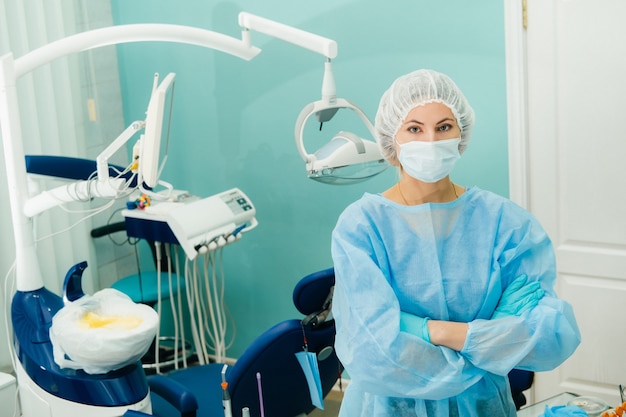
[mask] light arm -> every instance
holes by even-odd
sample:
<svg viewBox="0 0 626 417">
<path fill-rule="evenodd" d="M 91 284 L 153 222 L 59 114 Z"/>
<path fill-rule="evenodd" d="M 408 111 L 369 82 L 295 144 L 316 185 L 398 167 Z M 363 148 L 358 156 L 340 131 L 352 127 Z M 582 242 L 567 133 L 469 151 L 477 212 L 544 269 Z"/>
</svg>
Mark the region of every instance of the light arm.
<svg viewBox="0 0 626 417">
<path fill-rule="evenodd" d="M 48 44 L 34 50 L 15 60 L 15 76 L 18 78 L 40 66 L 64 56 L 79 52 L 117 44 L 144 41 L 161 41 L 191 44 L 225 52 L 245 60 L 250 60 L 260 53 L 260 49 L 250 45 L 246 45 L 244 41 L 213 31 L 188 26 L 165 24 L 133 24 L 127 25 L 114 26 L 75 34 Z"/>
<path fill-rule="evenodd" d="M 251 30 L 265 34 L 312 51 L 331 59 L 337 57 L 337 43 L 333 40 L 317 35 L 289 26 L 242 11 L 239 15 L 239 24 L 244 30 L 242 37 L 249 46 L 250 39 L 248 31 Z"/>
</svg>

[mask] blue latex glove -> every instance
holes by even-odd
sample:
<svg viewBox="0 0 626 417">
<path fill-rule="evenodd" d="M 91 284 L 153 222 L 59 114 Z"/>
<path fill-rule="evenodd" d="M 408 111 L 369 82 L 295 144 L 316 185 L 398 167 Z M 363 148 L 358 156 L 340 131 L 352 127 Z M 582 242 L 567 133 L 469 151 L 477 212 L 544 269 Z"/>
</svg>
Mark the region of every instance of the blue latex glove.
<svg viewBox="0 0 626 417">
<path fill-rule="evenodd" d="M 588 417 L 588 414 L 584 410 L 579 407 L 575 406 L 558 406 L 550 407 L 546 404 L 544 413 L 538 417 Z"/>
<path fill-rule="evenodd" d="M 540 299 L 544 296 L 545 292 L 540 286 L 540 283 L 536 281 L 532 282 L 527 282 L 527 277 L 525 274 L 520 276 L 510 283 L 503 293 L 491 319 L 496 319 L 511 316 L 518 316 L 537 305 Z"/>
<path fill-rule="evenodd" d="M 424 318 L 401 311 L 400 314 L 400 331 L 412 334 L 418 336 L 430 344 L 430 335 L 428 329 L 427 323 L 430 318 Z"/>
</svg>

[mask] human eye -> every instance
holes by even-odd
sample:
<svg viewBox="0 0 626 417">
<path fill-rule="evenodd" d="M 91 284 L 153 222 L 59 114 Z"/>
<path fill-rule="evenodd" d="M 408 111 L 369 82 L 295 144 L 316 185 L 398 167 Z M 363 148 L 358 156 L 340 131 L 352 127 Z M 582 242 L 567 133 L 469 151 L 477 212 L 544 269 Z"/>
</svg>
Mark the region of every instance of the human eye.
<svg viewBox="0 0 626 417">
<path fill-rule="evenodd" d="M 452 130 L 453 126 L 451 124 L 447 124 L 448 123 L 438 126 L 438 130 L 442 132 L 446 132 Z"/>
<path fill-rule="evenodd" d="M 417 133 L 421 131 L 421 129 L 417 126 L 411 126 L 406 130 L 411 133 Z"/>
</svg>

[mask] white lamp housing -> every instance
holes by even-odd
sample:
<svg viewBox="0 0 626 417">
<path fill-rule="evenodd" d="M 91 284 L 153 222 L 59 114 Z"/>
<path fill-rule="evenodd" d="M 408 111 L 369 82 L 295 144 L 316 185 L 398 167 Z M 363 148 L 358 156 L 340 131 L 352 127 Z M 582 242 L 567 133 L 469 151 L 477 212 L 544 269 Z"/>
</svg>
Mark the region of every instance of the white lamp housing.
<svg viewBox="0 0 626 417">
<path fill-rule="evenodd" d="M 377 142 L 361 138 L 354 133 L 342 131 L 337 134 L 325 145 L 313 154 L 308 153 L 305 148 L 303 140 L 304 130 L 307 120 L 313 115 L 333 114 L 325 120 L 329 120 L 337 110 L 345 108 L 353 110 L 365 124 L 372 137 L 376 138 L 375 129 L 365 114 L 357 106 L 345 99 L 339 98 L 329 101 L 324 99 L 309 104 L 302 110 L 297 119 L 295 127 L 295 140 L 298 151 L 306 164 L 306 168 L 309 178 L 328 184 L 352 184 L 366 180 L 384 171 L 388 166 L 381 153 Z"/>
</svg>

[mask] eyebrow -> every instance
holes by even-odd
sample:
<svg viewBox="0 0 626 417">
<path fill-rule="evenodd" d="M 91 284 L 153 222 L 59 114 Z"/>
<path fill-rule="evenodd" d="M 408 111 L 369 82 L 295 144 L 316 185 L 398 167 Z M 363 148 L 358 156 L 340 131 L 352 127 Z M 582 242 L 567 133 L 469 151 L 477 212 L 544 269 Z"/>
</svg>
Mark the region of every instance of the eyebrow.
<svg viewBox="0 0 626 417">
<path fill-rule="evenodd" d="M 418 124 L 423 125 L 424 123 L 414 119 L 410 119 L 412 120 L 407 120 L 404 124 L 414 123 Z M 438 125 L 444 122 L 449 121 L 455 122 L 455 120 L 447 117 L 443 119 L 436 123 L 436 125 Z"/>
</svg>

